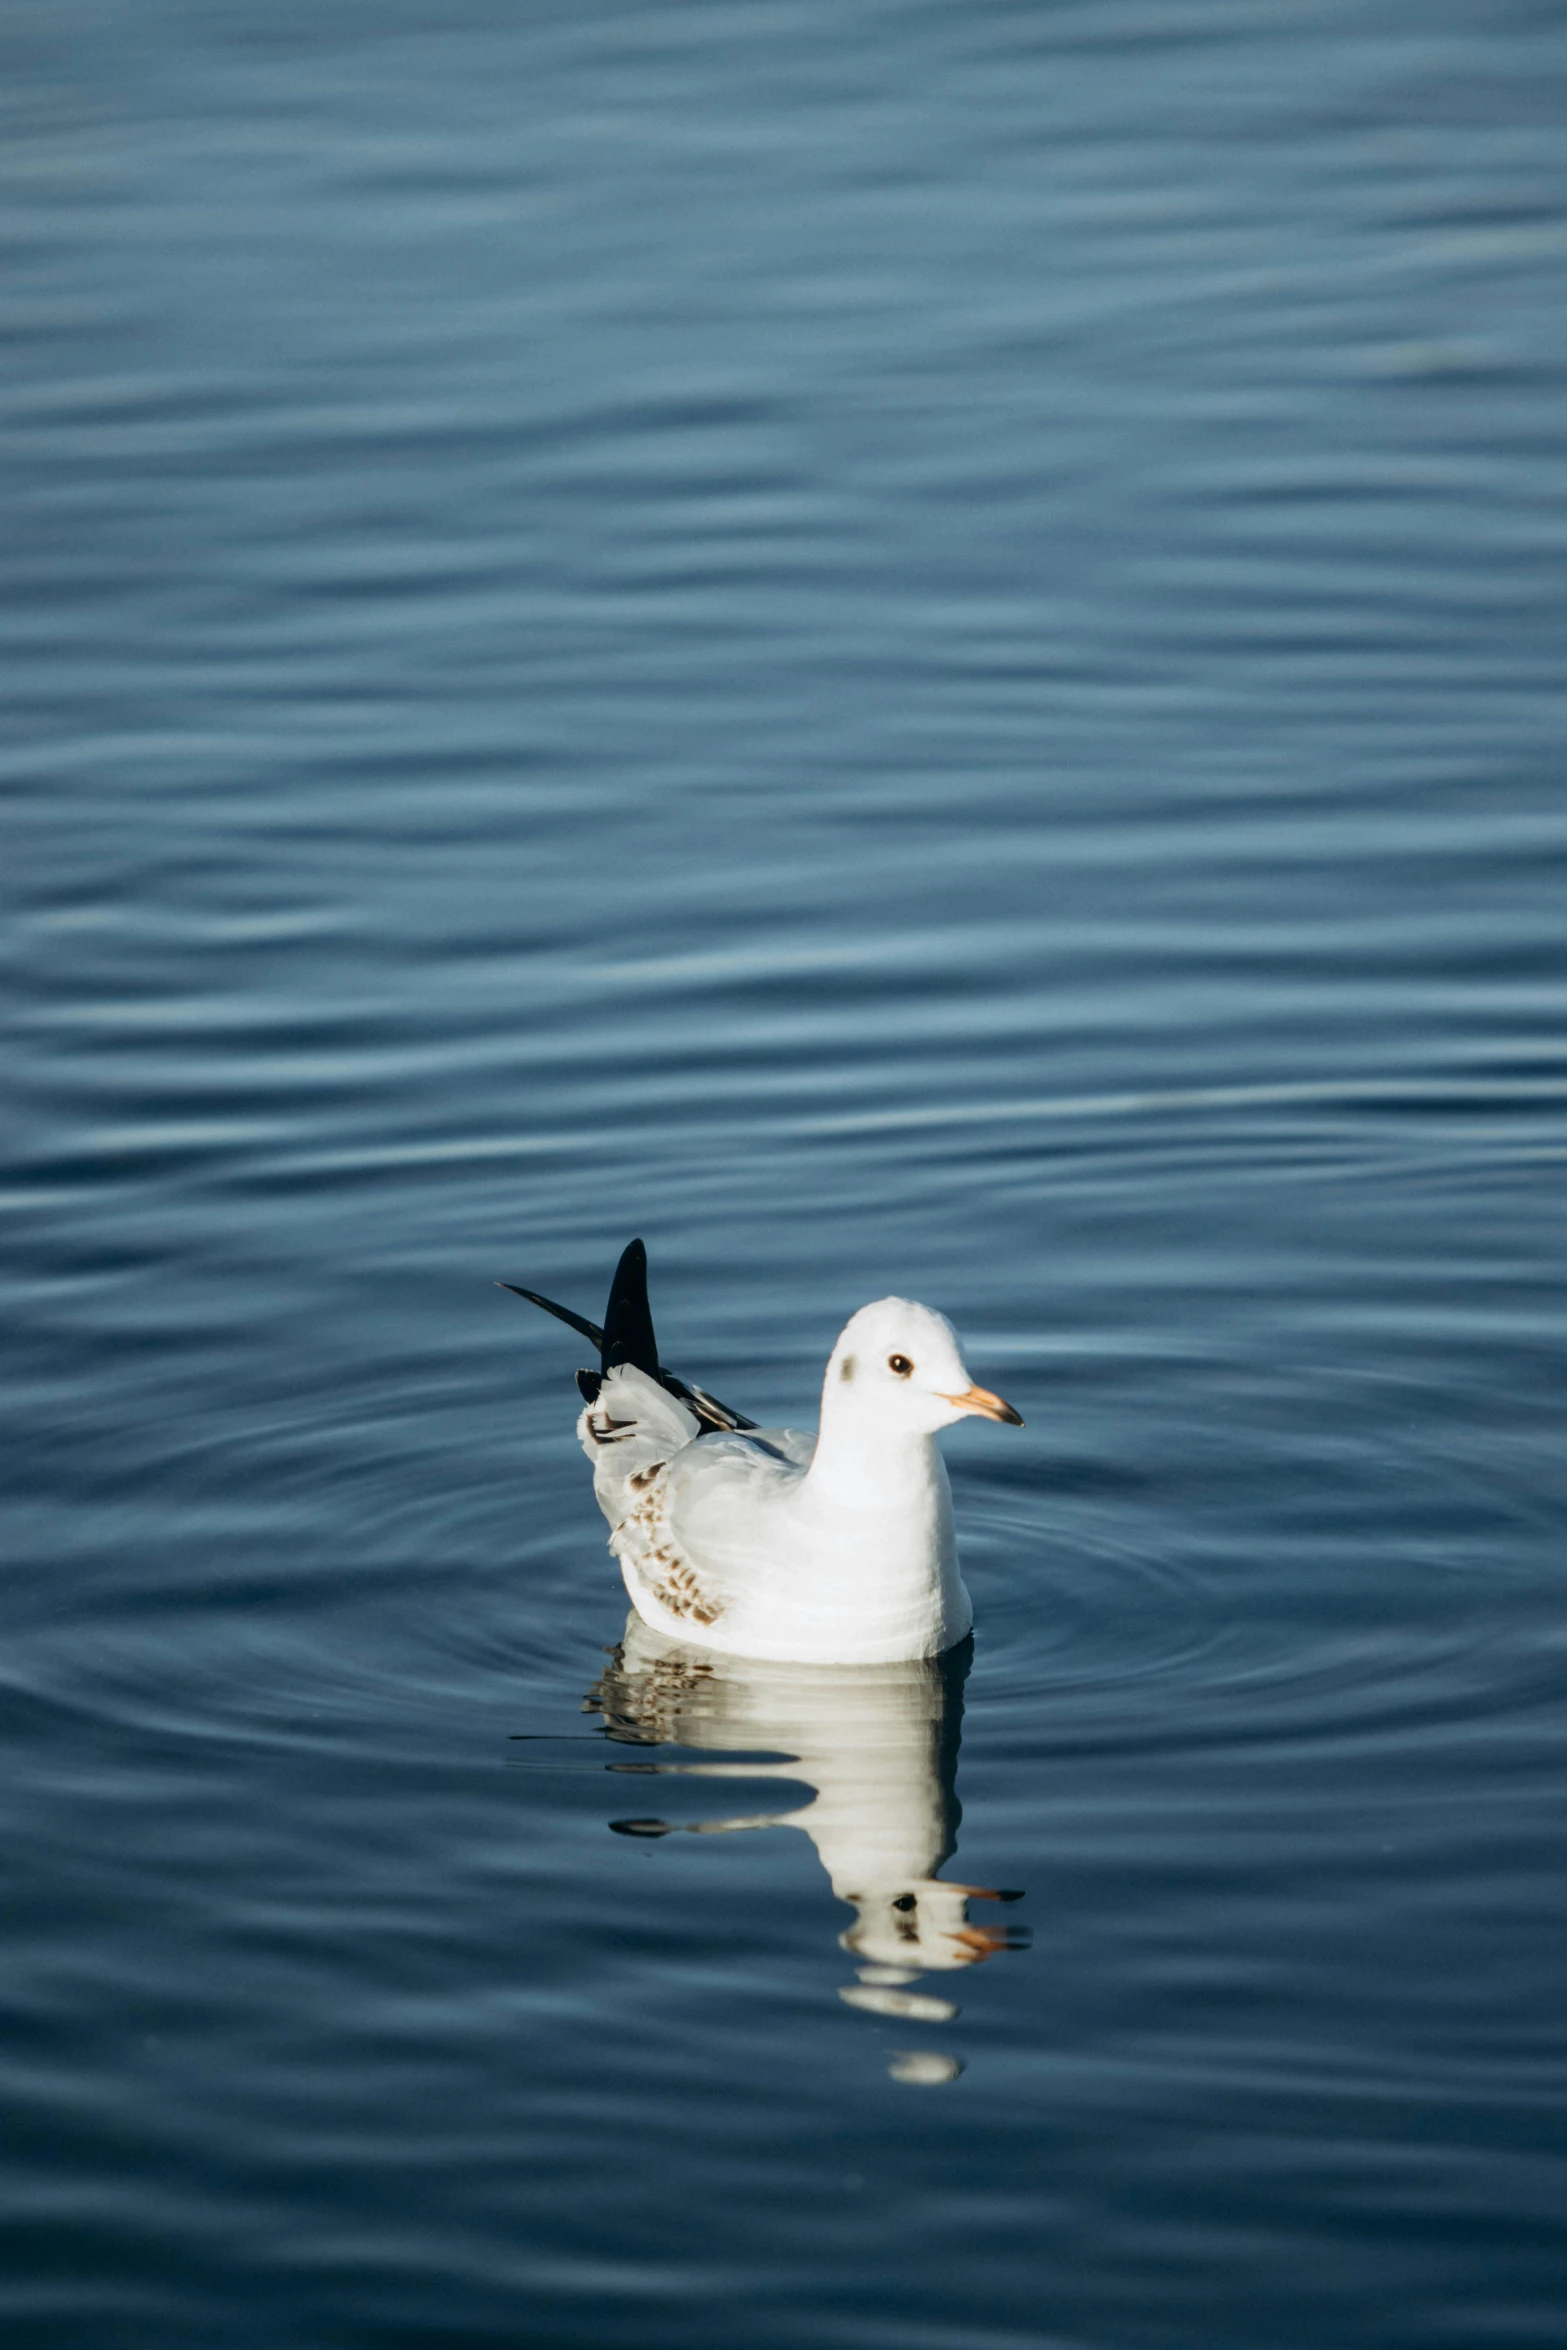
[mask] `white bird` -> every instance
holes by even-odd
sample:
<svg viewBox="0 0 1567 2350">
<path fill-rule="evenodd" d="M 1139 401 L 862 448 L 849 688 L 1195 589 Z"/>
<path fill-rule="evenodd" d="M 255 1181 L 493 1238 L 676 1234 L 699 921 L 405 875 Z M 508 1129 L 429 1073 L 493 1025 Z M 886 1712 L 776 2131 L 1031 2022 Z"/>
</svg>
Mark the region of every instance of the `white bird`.
<svg viewBox="0 0 1567 2350">
<path fill-rule="evenodd" d="M 934 1436 L 970 1413 L 1021 1426 L 1013 1407 L 972 1382 L 949 1322 L 929 1307 L 894 1297 L 863 1306 L 843 1329 L 826 1367 L 818 1434 L 762 1429 L 660 1366 L 647 1299 L 645 1249 L 633 1240 L 619 1261 L 603 1329 L 532 1291 L 515 1291 L 568 1323 L 599 1346 L 600 1369 L 577 1374 L 585 1405 L 577 1424 L 631 1603 L 645 1623 L 667 1637 L 746 1657 L 818 1664 L 878 1664 L 936 1655 L 965 1637 L 973 1623 L 971 1603 L 959 1570 L 948 1478 Z"/>
</svg>

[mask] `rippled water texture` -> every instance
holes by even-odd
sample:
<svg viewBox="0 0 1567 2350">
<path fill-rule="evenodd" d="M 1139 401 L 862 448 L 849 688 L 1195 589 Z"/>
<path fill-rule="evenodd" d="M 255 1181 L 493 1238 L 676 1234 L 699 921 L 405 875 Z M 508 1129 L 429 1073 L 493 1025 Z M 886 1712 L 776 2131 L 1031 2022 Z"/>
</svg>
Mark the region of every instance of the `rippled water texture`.
<svg viewBox="0 0 1567 2350">
<path fill-rule="evenodd" d="M 0 17 L 0 431 L 8 1410 L 4 1469 L 0 2318 L 17 2350 L 588 2350 L 1326 2350 L 1551 2345 L 1567 2334 L 1565 1004 L 1567 1000 L 1567 20 L 1543 0 L 1082 0 L 534 6 L 475 0 L 11 0 Z M 665 1359 L 763 1421 L 809 1422 L 821 1363 L 850 1308 L 892 1288 L 940 1305 L 1027 1429 L 967 1426 L 948 1443 L 976 1638 L 940 1666 L 801 1674 L 632 1639 L 572 1431 L 577 1341 L 489 1285 L 533 1284 L 593 1315 L 629 1236 L 646 1234 Z"/>
</svg>

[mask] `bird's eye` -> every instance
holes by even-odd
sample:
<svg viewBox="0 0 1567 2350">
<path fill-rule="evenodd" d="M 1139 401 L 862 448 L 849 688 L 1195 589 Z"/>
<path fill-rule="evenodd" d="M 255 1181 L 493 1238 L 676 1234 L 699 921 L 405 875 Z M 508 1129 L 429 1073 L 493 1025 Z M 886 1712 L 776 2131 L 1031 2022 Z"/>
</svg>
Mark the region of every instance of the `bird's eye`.
<svg viewBox="0 0 1567 2350">
<path fill-rule="evenodd" d="M 915 1895 L 906 1894 L 894 1899 L 891 1905 L 894 1910 L 906 1914 L 914 1911 L 917 1906 Z"/>
<path fill-rule="evenodd" d="M 914 1367 L 912 1361 L 901 1353 L 895 1353 L 888 1357 L 888 1367 L 898 1378 L 908 1378 Z"/>
</svg>

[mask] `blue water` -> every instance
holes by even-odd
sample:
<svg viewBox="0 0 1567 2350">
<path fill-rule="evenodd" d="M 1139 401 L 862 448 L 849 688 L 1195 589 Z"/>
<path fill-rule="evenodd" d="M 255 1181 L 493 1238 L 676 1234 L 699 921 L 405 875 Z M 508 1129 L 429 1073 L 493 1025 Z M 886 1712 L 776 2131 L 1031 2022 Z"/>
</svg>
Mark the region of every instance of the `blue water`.
<svg viewBox="0 0 1567 2350">
<path fill-rule="evenodd" d="M 0 2316 L 17 2350 L 587 2350 L 1417 2350 L 1559 2344 L 1567 2330 L 1567 1516 L 1567 145 L 1567 18 L 1543 0 L 1080 0 L 539 6 L 400 0 L 11 0 L 0 19 L 0 406 L 6 1326 Z M 966 1426 L 948 1442 L 976 1640 L 942 1669 L 842 1684 L 637 1655 L 572 1428 L 577 1341 L 489 1285 L 535 1285 L 593 1315 L 629 1236 L 646 1235 L 665 1359 L 760 1419 L 803 1423 L 847 1312 L 891 1288 L 939 1305 L 1027 1429 Z"/>
</svg>

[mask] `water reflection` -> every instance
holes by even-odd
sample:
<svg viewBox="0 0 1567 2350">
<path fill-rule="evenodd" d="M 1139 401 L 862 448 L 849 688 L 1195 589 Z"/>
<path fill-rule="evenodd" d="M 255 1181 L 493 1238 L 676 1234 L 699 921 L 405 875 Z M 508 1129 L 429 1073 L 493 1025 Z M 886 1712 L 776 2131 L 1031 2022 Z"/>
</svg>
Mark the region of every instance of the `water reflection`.
<svg viewBox="0 0 1567 2350">
<path fill-rule="evenodd" d="M 839 1989 L 844 2002 L 877 2015 L 917 2023 L 949 2023 L 959 2011 L 951 1999 L 913 1988 L 926 1973 L 950 1973 L 1027 1944 L 1026 1929 L 969 1922 L 970 1900 L 1013 1901 L 1018 1892 L 945 1880 L 939 1873 L 955 1851 L 961 1811 L 956 1786 L 964 1687 L 973 1653 L 971 1640 L 935 1659 L 867 1667 L 798 1666 L 741 1659 L 674 1644 L 631 1615 L 621 1644 L 589 1696 L 612 1739 L 639 1745 L 677 1745 L 726 1758 L 618 1766 L 655 1775 L 783 1781 L 814 1790 L 809 1802 L 774 1811 L 717 1816 L 682 1826 L 653 1817 L 616 1821 L 617 1832 L 642 1835 L 721 1834 L 785 1826 L 809 1835 L 837 1897 L 855 1912 L 839 1944 L 858 1961 L 857 1980 Z M 962 2069 L 956 2057 L 927 2048 L 900 2052 L 889 2066 L 894 2078 L 923 2085 L 951 2079 Z"/>
</svg>

